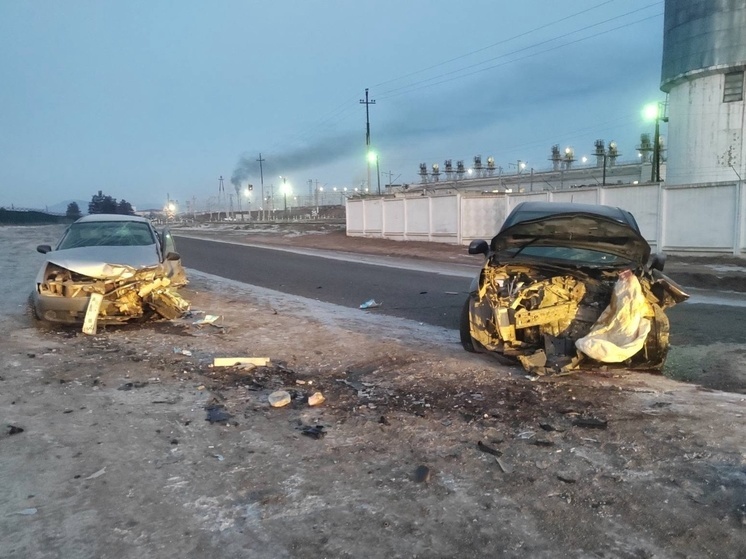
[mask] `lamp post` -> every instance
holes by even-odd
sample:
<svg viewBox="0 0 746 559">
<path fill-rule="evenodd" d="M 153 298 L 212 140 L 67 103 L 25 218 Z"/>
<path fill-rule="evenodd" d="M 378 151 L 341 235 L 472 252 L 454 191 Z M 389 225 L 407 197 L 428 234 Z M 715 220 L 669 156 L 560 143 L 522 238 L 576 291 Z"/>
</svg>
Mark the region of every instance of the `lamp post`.
<svg viewBox="0 0 746 559">
<path fill-rule="evenodd" d="M 248 219 L 250 222 L 252 217 L 251 214 L 251 192 L 253 189 L 253 185 L 249 184 L 244 192 L 247 202 L 246 200 L 248 215 Z"/>
<path fill-rule="evenodd" d="M 379 196 L 381 195 L 380 174 L 379 162 L 379 158 L 378 153 L 371 151 L 368 154 L 368 162 L 371 163 L 375 162 L 376 166 L 377 178 L 377 191 Z"/>
</svg>

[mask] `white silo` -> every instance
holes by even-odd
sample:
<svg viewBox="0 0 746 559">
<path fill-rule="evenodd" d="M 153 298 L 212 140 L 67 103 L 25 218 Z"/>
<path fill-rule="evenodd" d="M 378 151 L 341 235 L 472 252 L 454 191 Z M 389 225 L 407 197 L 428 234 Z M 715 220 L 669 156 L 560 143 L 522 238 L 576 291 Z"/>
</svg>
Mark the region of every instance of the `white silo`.
<svg viewBox="0 0 746 559">
<path fill-rule="evenodd" d="M 686 184 L 746 179 L 746 143 L 743 138 L 746 128 L 744 73 L 746 66 L 746 2 L 742 0 L 665 0 L 664 37 L 661 89 L 669 94 L 666 182 L 670 184 Z"/>
</svg>

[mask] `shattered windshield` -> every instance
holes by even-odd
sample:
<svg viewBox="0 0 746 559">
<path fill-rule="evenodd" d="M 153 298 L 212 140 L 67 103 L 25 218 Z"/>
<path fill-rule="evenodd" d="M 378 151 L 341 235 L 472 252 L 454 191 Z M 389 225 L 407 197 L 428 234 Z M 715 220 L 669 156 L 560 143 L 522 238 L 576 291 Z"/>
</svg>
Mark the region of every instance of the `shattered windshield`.
<svg viewBox="0 0 746 559">
<path fill-rule="evenodd" d="M 517 257 L 519 254 L 524 257 L 530 257 L 538 259 L 570 262 L 574 264 L 595 266 L 602 265 L 606 266 L 629 265 L 631 261 L 623 257 L 601 251 L 583 248 L 574 247 L 552 246 L 539 246 L 533 245 L 529 242 L 521 247 L 509 248 L 504 250 L 499 253 L 499 260 L 504 261 L 508 259 Z"/>
<path fill-rule="evenodd" d="M 156 243 L 150 228 L 147 223 L 130 221 L 96 221 L 92 222 L 73 223 L 69 228 L 57 248 L 59 250 L 92 246 L 148 246 Z"/>
</svg>

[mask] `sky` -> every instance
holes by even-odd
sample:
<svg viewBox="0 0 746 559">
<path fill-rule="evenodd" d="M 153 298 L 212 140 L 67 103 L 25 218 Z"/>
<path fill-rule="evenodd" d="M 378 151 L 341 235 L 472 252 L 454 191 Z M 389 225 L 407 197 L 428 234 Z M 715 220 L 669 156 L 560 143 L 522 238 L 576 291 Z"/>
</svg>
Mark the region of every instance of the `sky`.
<svg viewBox="0 0 746 559">
<path fill-rule="evenodd" d="M 663 0 L 579 0 L 563 3 L 552 0 L 469 0 L 459 3 L 443 0 L 265 0 L 128 0 L 36 0 L 29 2 L 2 0 L 0 4 L 0 206 L 43 208 L 68 200 L 90 200 L 97 190 L 142 209 L 163 207 L 167 200 L 177 201 L 180 210 L 213 208 L 220 196 L 220 176 L 226 194 L 246 193 L 248 183 L 255 185 L 243 208 L 261 206 L 259 153 L 263 159 L 265 194 L 284 192 L 292 197 L 310 195 L 308 181 L 326 191 L 367 186 L 365 89 L 369 88 L 371 145 L 378 157 L 381 184 L 419 183 L 419 164 L 463 160 L 470 167 L 475 155 L 492 156 L 505 173 L 515 173 L 518 159 L 536 170 L 548 169 L 551 146 L 572 147 L 577 158 L 591 154 L 594 140 L 617 141 L 622 160 L 636 160 L 640 133 L 654 131 L 642 115 L 645 104 L 665 99 L 659 88 L 663 35 Z M 377 173 L 373 165 L 370 188 L 377 193 Z"/>
</svg>

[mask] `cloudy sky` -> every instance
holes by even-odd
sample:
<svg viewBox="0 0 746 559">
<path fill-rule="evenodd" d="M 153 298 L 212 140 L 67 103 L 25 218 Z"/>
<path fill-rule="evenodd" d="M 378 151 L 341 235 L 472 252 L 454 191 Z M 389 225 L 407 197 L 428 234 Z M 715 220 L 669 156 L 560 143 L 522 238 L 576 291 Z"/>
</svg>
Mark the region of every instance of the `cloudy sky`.
<svg viewBox="0 0 746 559">
<path fill-rule="evenodd" d="M 369 87 L 372 144 L 378 154 L 382 181 L 419 183 L 418 164 L 464 159 L 468 167 L 474 155 L 491 156 L 508 174 L 520 159 L 536 170 L 547 169 L 551 145 L 573 146 L 577 157 L 591 153 L 594 139 L 617 140 L 623 160 L 634 160 L 640 132 L 652 132 L 652 124 L 643 120 L 642 106 L 664 98 L 659 89 L 664 1 L 606 0 L 469 0 L 459 3 L 443 0 L 222 0 L 214 2 L 191 0 L 84 0 L 19 2 L 7 0 L 0 5 L 0 206 L 45 207 L 70 199 L 88 200 L 98 190 L 141 208 L 163 206 L 168 196 L 184 207 L 189 199 L 200 209 L 219 194 L 219 177 L 223 175 L 226 192 L 235 192 L 232 182 L 255 185 L 253 204 L 259 204 L 259 152 L 264 159 L 264 186 L 278 188 L 283 174 L 295 195 L 308 195 L 308 179 L 328 188 L 360 187 L 366 179 L 365 106 L 359 103 Z"/>
</svg>

